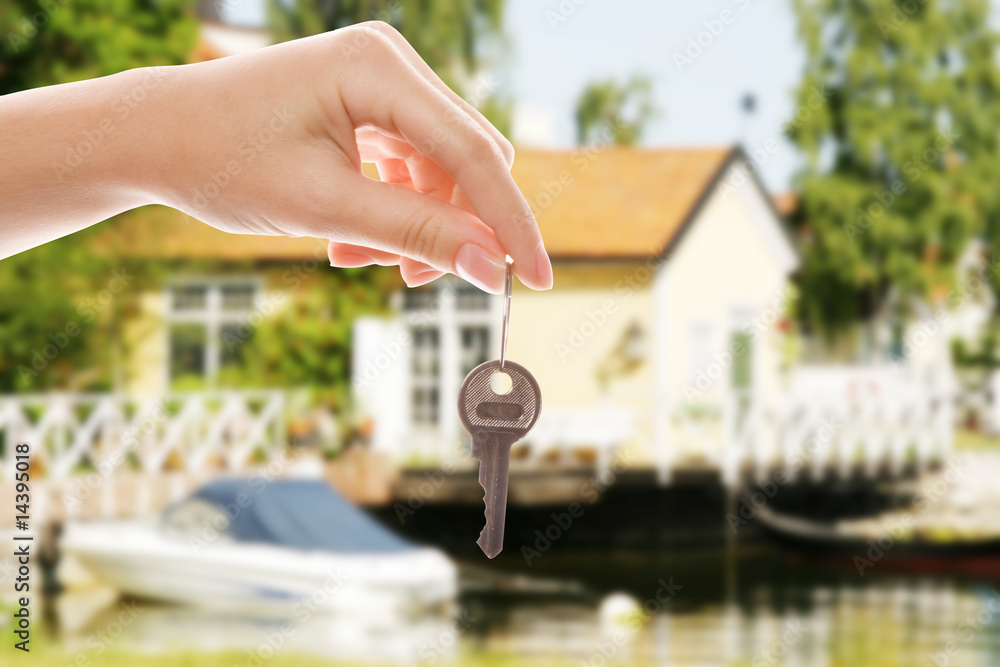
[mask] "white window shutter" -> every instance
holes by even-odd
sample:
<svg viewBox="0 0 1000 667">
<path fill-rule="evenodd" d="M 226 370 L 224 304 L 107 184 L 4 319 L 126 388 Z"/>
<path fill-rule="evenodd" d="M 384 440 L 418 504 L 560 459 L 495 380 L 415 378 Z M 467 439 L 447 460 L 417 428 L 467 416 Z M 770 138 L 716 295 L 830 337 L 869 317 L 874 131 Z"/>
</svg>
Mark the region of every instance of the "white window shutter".
<svg viewBox="0 0 1000 667">
<path fill-rule="evenodd" d="M 398 319 L 359 318 L 354 322 L 352 362 L 352 387 L 361 413 L 372 418 L 374 426 L 373 448 L 397 459 L 406 455 L 404 448 L 411 421 L 409 396 L 410 382 L 410 349 L 412 341 L 405 323 Z"/>
</svg>

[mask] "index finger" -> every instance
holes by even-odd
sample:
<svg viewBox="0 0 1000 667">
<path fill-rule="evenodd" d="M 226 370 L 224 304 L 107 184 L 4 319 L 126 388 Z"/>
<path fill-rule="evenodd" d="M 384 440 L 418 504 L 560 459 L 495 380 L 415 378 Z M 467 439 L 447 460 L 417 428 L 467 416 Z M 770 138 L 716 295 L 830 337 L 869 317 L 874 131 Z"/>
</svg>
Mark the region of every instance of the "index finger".
<svg viewBox="0 0 1000 667">
<path fill-rule="evenodd" d="M 358 67 L 346 68 L 347 76 L 360 78 L 349 85 L 339 86 L 342 102 L 355 125 L 370 124 L 399 134 L 423 155 L 433 160 L 452 177 L 469 199 L 477 216 L 494 231 L 501 245 L 513 261 L 515 272 L 524 284 L 535 289 L 549 289 L 552 285 L 552 269 L 536 222 L 528 204 L 513 180 L 502 151 L 478 123 L 413 68 L 379 32 L 370 30 L 368 45 L 357 60 Z"/>
</svg>

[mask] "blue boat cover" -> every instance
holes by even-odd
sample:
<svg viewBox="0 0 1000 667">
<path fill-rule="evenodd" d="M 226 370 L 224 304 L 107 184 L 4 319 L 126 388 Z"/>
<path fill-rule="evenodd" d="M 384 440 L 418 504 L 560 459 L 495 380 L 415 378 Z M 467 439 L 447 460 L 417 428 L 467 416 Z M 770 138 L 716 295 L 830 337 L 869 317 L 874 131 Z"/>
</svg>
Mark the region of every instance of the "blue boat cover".
<svg viewBox="0 0 1000 667">
<path fill-rule="evenodd" d="M 229 524 L 226 533 L 239 542 L 265 543 L 307 551 L 317 550 L 344 553 L 383 553 L 409 550 L 417 547 L 391 532 L 344 498 L 325 482 L 310 480 L 266 480 L 258 478 L 222 479 L 208 483 L 186 500 L 181 500 L 175 507 L 195 499 L 215 504 L 229 517 Z"/>
</svg>

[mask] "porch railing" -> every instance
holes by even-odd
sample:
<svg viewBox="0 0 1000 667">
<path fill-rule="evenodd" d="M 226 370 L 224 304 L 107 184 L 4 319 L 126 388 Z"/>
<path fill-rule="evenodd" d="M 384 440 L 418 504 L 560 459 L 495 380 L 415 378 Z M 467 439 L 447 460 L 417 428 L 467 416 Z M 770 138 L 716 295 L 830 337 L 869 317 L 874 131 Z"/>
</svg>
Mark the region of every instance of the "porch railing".
<svg viewBox="0 0 1000 667">
<path fill-rule="evenodd" d="M 220 391 L 146 396 L 123 394 L 49 394 L 0 396 L 0 482 L 11 481 L 14 468 L 14 445 L 27 442 L 30 446 L 32 468 L 36 475 L 55 480 L 67 479 L 76 471 L 98 471 L 105 474 L 120 468 L 133 469 L 149 474 L 171 471 L 238 470 L 274 457 L 286 444 L 284 421 L 285 395 L 279 391 Z"/>
</svg>

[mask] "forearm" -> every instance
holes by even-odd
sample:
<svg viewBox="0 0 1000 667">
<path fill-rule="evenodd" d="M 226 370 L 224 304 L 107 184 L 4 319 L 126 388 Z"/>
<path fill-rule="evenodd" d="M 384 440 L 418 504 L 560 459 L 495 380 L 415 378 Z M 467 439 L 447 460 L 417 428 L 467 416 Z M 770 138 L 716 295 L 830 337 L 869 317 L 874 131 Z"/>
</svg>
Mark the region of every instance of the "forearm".
<svg viewBox="0 0 1000 667">
<path fill-rule="evenodd" d="M 421 285 L 447 272 L 457 274 L 488 291 L 503 292 L 506 254 L 513 259 L 515 272 L 528 287 L 549 289 L 552 271 L 532 212 L 509 172 L 515 154 L 509 142 L 478 112 L 445 85 L 396 31 L 386 24 L 372 22 L 205 63 L 135 70 L 96 80 L 23 92 L 0 98 L 0 259 L 78 230 L 136 206 L 153 203 L 171 206 L 225 232 L 327 238 L 331 263 L 340 265 L 399 264 L 408 284 Z M 375 162 L 384 182 L 378 183 L 362 175 L 362 162 Z"/>
<path fill-rule="evenodd" d="M 116 214 L 154 200 L 143 179 L 152 166 L 146 162 L 155 158 L 154 144 L 161 140 L 150 117 L 157 112 L 155 98 L 161 94 L 170 68 L 138 69 L 94 80 L 30 90 L 0 98 L 0 123 L 3 139 L 0 143 L 0 259 L 76 231 Z"/>
</svg>

